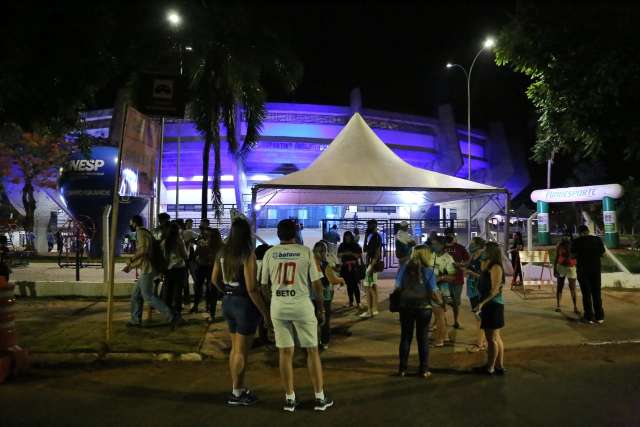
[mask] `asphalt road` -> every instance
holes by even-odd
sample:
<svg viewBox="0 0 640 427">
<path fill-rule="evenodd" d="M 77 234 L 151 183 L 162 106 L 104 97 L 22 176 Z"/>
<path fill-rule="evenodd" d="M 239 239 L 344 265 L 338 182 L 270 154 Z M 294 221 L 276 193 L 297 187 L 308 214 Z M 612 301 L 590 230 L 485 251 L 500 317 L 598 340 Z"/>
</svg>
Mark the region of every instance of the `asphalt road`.
<svg viewBox="0 0 640 427">
<path fill-rule="evenodd" d="M 298 395 L 305 404 L 295 415 L 280 411 L 281 397 L 275 360 L 272 356 L 256 357 L 247 376 L 261 401 L 253 408 L 226 408 L 224 398 L 229 389 L 226 364 L 219 362 L 187 363 L 117 363 L 33 368 L 30 374 L 0 386 L 0 426 L 155 426 L 334 426 L 582 426 L 640 426 L 640 345 L 596 346 L 517 350 L 507 353 L 508 373 L 504 378 L 472 375 L 467 370 L 480 358 L 464 354 L 436 354 L 432 361 L 433 378 L 427 381 L 414 377 L 400 378 L 392 376 L 397 363 L 394 359 L 369 357 L 332 360 L 326 367 L 326 389 L 336 401 L 335 407 L 324 413 L 314 413 L 310 408 L 311 389 L 302 364 L 296 370 Z"/>
</svg>

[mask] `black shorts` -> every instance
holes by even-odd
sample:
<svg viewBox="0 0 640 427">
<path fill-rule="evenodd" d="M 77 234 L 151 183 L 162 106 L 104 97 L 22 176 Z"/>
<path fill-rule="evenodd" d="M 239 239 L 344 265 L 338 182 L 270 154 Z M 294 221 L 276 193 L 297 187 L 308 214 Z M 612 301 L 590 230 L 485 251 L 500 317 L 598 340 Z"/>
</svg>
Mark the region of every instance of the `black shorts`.
<svg viewBox="0 0 640 427">
<path fill-rule="evenodd" d="M 494 302 L 487 302 L 482 308 L 480 313 L 481 325 L 481 329 L 500 329 L 504 327 L 504 305 Z"/>
<path fill-rule="evenodd" d="M 236 333 L 249 336 L 255 334 L 261 316 L 258 310 L 253 303 L 250 298 L 243 296 L 235 296 L 225 295 L 222 303 L 223 314 L 228 324 L 230 333 Z"/>
</svg>

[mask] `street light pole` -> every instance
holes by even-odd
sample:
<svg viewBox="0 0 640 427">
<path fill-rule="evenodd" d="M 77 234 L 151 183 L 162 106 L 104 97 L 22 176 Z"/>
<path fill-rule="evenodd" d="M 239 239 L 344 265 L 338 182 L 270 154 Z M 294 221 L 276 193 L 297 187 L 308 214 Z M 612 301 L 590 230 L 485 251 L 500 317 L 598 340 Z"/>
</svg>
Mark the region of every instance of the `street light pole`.
<svg viewBox="0 0 640 427">
<path fill-rule="evenodd" d="M 472 177 L 471 158 L 471 77 L 474 66 L 479 56 L 485 49 L 489 49 L 495 45 L 495 41 L 491 38 L 487 38 L 483 44 L 482 48 L 478 51 L 472 61 L 468 72 L 466 68 L 459 64 L 453 63 L 447 63 L 446 68 L 459 68 L 464 74 L 466 79 L 467 93 L 467 146 L 468 180 L 470 181 Z M 467 244 L 471 243 L 471 200 L 469 197 L 468 202 L 468 215 L 467 238 Z"/>
</svg>

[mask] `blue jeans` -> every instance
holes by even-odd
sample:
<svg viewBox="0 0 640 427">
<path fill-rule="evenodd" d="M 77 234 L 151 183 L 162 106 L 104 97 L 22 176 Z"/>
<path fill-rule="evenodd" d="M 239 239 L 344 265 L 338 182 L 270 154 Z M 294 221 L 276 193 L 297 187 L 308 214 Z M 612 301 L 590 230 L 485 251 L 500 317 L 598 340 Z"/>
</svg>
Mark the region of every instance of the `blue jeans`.
<svg viewBox="0 0 640 427">
<path fill-rule="evenodd" d="M 401 337 L 399 348 L 399 356 L 400 360 L 399 367 L 400 371 L 407 371 L 408 360 L 415 326 L 416 338 L 419 356 L 419 371 L 421 374 L 428 371 L 428 327 L 432 313 L 431 309 L 417 308 L 412 309 L 400 309 Z"/>
<path fill-rule="evenodd" d="M 142 319 L 143 305 L 144 301 L 148 302 L 152 307 L 161 313 L 170 321 L 174 319 L 174 314 L 170 308 L 157 296 L 156 296 L 153 291 L 154 286 L 153 279 L 156 275 L 152 273 L 141 273 L 133 289 L 131 297 L 131 320 L 136 323 L 140 323 Z"/>
</svg>

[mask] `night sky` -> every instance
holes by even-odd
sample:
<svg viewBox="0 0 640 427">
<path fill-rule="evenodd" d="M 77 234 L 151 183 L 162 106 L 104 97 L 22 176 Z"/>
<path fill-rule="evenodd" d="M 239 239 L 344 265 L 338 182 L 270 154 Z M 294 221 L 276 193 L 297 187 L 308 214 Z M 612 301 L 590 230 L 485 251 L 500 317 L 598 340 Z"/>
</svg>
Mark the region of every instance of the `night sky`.
<svg viewBox="0 0 640 427">
<path fill-rule="evenodd" d="M 468 67 L 486 36 L 495 35 L 501 26 L 509 21 L 515 10 L 516 2 L 449 1 L 434 4 L 402 2 L 384 3 L 360 2 L 282 2 L 259 7 L 261 14 L 273 24 L 272 29 L 280 33 L 282 38 L 289 43 L 304 66 L 303 81 L 292 97 L 271 93 L 272 100 L 287 99 L 300 102 L 348 105 L 350 89 L 359 87 L 362 93 L 363 105 L 368 108 L 427 115 L 434 115 L 439 104 L 452 103 L 458 123 L 466 123 L 466 87 L 463 73 L 459 69 L 446 70 L 446 62 L 456 62 Z M 505 67 L 496 67 L 491 52 L 484 52 L 477 61 L 472 76 L 472 126 L 483 127 L 494 120 L 502 122 L 511 141 L 519 140 L 528 148 L 533 142 L 535 133 L 535 114 L 524 93 L 529 80 Z M 530 163 L 533 185 L 545 185 L 546 166 Z"/>
</svg>

